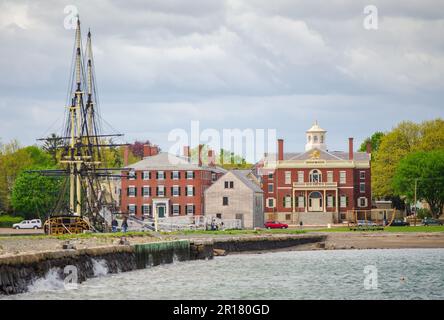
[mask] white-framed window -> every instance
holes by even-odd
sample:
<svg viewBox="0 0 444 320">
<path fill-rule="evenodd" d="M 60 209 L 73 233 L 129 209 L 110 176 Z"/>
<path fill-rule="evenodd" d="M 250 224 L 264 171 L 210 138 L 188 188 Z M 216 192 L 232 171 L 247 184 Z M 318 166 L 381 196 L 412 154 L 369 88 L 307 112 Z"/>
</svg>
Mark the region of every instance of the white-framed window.
<svg viewBox="0 0 444 320">
<path fill-rule="evenodd" d="M 285 174 L 285 184 L 291 184 L 291 182 L 292 176 L 291 171 L 286 171 Z"/>
<path fill-rule="evenodd" d="M 131 197 L 136 197 L 137 193 L 137 190 L 135 186 L 129 186 L 128 189 L 128 196 Z"/>
<path fill-rule="evenodd" d="M 269 193 L 273 193 L 274 191 L 274 185 L 275 184 L 272 183 L 268 184 L 268 191 Z"/>
<path fill-rule="evenodd" d="M 129 180 L 136 180 L 137 176 L 136 172 L 133 170 L 131 170 L 128 174 Z"/>
<path fill-rule="evenodd" d="M 334 200 L 333 196 L 329 195 L 328 197 L 327 195 L 327 207 L 330 208 L 334 207 Z"/>
<path fill-rule="evenodd" d="M 178 204 L 173 204 L 172 206 L 172 210 L 173 216 L 179 216 L 180 214 L 180 205 Z"/>
<path fill-rule="evenodd" d="M 346 178 L 347 180 L 346 172 L 347 171 L 340 171 L 340 184 L 346 184 Z"/>
<path fill-rule="evenodd" d="M 366 178 L 366 172 L 364 171 L 360 171 L 360 178 L 361 180 L 365 180 Z"/>
<path fill-rule="evenodd" d="M 368 205 L 368 199 L 365 197 L 361 197 L 359 198 L 358 199 L 358 207 L 367 207 Z"/>
<path fill-rule="evenodd" d="M 151 195 L 151 188 L 148 186 L 143 186 L 142 193 L 144 198 L 145 197 L 150 197 Z"/>
<path fill-rule="evenodd" d="M 343 195 L 341 196 L 340 197 L 340 207 L 342 208 L 346 208 L 347 206 L 348 200 L 347 196 Z"/>
<path fill-rule="evenodd" d="M 151 205 L 149 204 L 143 204 L 142 207 L 142 211 L 143 215 L 149 215 L 153 214 L 151 212 Z"/>
<path fill-rule="evenodd" d="M 157 174 L 157 180 L 165 180 L 165 172 L 163 171 L 158 171 Z"/>
<path fill-rule="evenodd" d="M 216 173 L 212 173 L 211 176 L 212 182 L 215 182 L 217 179 L 217 174 Z"/>
<path fill-rule="evenodd" d="M 305 197 L 303 196 L 299 196 L 298 199 L 298 207 L 301 208 L 305 208 Z"/>
<path fill-rule="evenodd" d="M 327 181 L 328 183 L 332 183 L 333 181 L 333 171 L 327 171 Z"/>
<path fill-rule="evenodd" d="M 162 186 L 158 186 L 157 189 L 157 196 L 162 197 L 166 196 L 165 195 L 165 186 L 161 185 Z"/>
<path fill-rule="evenodd" d="M 195 175 L 194 176 L 194 171 L 187 171 L 186 174 L 186 179 L 190 180 L 194 179 Z"/>
<path fill-rule="evenodd" d="M 180 186 L 174 185 L 176 186 L 171 187 L 171 192 L 172 196 L 176 197 L 180 196 Z"/>
<path fill-rule="evenodd" d="M 187 192 L 187 196 L 191 197 L 195 195 L 195 190 L 194 186 L 190 185 L 189 184 L 186 188 Z"/>
<path fill-rule="evenodd" d="M 149 180 L 151 176 L 150 172 L 148 171 L 144 171 L 143 174 L 143 180 Z"/>
<path fill-rule="evenodd" d="M 172 180 L 179 180 L 180 178 L 180 172 L 178 171 L 173 171 L 172 170 L 171 175 Z"/>
<path fill-rule="evenodd" d="M 290 195 L 288 195 L 284 197 L 284 207 L 287 208 L 291 208 L 292 206 L 292 199 Z"/>
<path fill-rule="evenodd" d="M 316 169 L 311 171 L 309 176 L 310 182 L 315 183 L 316 183 L 322 182 L 322 174 L 320 170 L 319 170 Z"/>
<path fill-rule="evenodd" d="M 298 171 L 298 182 L 300 183 L 304 183 L 304 172 L 302 171 Z"/>
<path fill-rule="evenodd" d="M 136 215 L 137 213 L 137 206 L 135 204 L 132 204 L 128 205 L 128 213 L 131 215 Z"/>
<path fill-rule="evenodd" d="M 366 191 L 366 184 L 361 182 L 360 185 L 360 193 L 365 193 Z"/>
<path fill-rule="evenodd" d="M 194 215 L 195 213 L 195 205 L 191 204 L 187 204 L 186 207 L 186 211 L 187 215 Z"/>
<path fill-rule="evenodd" d="M 267 201 L 267 207 L 270 208 L 274 208 L 275 206 L 275 199 L 273 198 L 268 198 Z"/>
</svg>

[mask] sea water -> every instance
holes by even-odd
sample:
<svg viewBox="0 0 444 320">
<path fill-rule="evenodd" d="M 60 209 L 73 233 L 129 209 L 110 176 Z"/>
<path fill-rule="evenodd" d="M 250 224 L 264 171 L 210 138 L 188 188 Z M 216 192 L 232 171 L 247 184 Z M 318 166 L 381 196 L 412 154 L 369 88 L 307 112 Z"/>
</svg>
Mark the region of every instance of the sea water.
<svg viewBox="0 0 444 320">
<path fill-rule="evenodd" d="M 240 254 L 218 257 L 213 260 L 181 262 L 130 272 L 110 275 L 105 273 L 107 269 L 103 262 L 96 263 L 98 277 L 78 285 L 77 289 L 66 290 L 54 278 L 54 271 L 45 279 L 38 279 L 28 293 L 2 298 L 13 299 L 157 299 L 163 300 L 174 299 L 248 299 L 252 300 L 271 299 L 444 299 L 444 249 L 397 249 L 395 250 L 354 250 L 273 252 L 257 254 Z"/>
</svg>

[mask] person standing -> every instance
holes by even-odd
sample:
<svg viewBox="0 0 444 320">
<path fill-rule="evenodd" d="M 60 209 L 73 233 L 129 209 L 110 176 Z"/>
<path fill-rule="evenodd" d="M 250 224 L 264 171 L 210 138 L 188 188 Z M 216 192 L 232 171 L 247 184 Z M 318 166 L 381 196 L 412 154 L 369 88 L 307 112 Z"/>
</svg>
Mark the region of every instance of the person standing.
<svg viewBox="0 0 444 320">
<path fill-rule="evenodd" d="M 127 232 L 128 226 L 127 219 L 126 216 L 123 220 L 121 227 L 122 227 L 122 231 L 125 233 Z"/>
<path fill-rule="evenodd" d="M 113 217 L 112 224 L 112 231 L 113 233 L 117 232 L 118 225 L 118 221 L 114 218 Z"/>
</svg>

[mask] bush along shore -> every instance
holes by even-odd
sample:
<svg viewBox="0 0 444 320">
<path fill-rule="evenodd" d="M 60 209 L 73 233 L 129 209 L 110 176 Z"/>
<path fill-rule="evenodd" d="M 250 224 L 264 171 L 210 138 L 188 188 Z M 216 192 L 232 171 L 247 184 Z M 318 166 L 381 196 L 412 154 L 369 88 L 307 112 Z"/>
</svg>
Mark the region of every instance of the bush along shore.
<svg viewBox="0 0 444 320">
<path fill-rule="evenodd" d="M 165 241 L 154 241 L 147 243 L 130 244 L 124 241 L 120 244 L 91 248 L 75 249 L 67 242 L 64 250 L 48 251 L 14 255 L 0 256 L 0 294 L 16 294 L 26 292 L 31 285 L 51 272 L 57 274 L 59 279 L 66 279 L 66 267 L 75 268 L 78 283 L 97 276 L 104 272 L 97 272 L 97 264 L 107 271 L 104 273 L 115 273 L 129 271 L 171 263 L 175 261 L 204 260 L 212 259 L 215 255 L 224 255 L 231 252 L 238 252 L 281 249 L 300 246 L 309 243 L 314 244 L 325 240 L 325 236 L 315 235 L 280 235 L 272 237 L 261 236 L 251 237 L 233 237 L 222 239 L 188 239 Z"/>
</svg>

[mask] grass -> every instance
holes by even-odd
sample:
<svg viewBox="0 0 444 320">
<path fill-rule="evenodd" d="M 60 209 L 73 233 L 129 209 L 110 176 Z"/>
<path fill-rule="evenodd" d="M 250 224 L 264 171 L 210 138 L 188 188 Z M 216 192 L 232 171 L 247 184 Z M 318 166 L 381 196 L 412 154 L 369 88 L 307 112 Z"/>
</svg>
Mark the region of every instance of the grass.
<svg viewBox="0 0 444 320">
<path fill-rule="evenodd" d="M 317 229 L 305 230 L 308 232 L 358 232 L 356 233 L 363 232 L 389 232 L 393 233 L 414 232 L 423 232 L 427 233 L 434 232 L 444 232 L 444 226 L 412 226 L 408 227 L 387 227 L 383 230 L 367 231 L 366 230 L 360 231 L 350 231 L 350 227 L 340 227 L 328 229 L 327 228 L 323 229 Z"/>
<path fill-rule="evenodd" d="M 38 234 L 40 235 L 16 236 L 14 236 L 14 239 L 48 239 L 69 240 L 78 239 L 99 238 L 105 239 L 110 238 L 119 238 L 124 236 L 128 238 L 135 237 L 154 237 L 150 232 L 129 232 L 125 233 L 121 232 L 117 232 L 115 233 L 95 233 L 73 234 L 55 235 L 51 236 Z M 3 236 L 2 238 L 12 238 L 9 236 Z"/>
<path fill-rule="evenodd" d="M 274 229 L 270 230 L 230 230 L 216 231 L 194 230 L 188 230 L 166 233 L 161 233 L 167 235 L 254 235 L 277 234 L 301 234 L 306 232 L 304 230 L 288 229 Z"/>
</svg>

